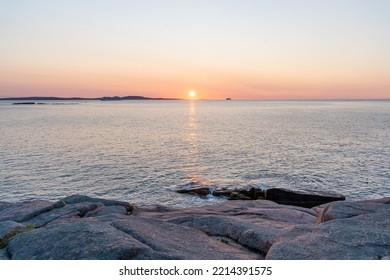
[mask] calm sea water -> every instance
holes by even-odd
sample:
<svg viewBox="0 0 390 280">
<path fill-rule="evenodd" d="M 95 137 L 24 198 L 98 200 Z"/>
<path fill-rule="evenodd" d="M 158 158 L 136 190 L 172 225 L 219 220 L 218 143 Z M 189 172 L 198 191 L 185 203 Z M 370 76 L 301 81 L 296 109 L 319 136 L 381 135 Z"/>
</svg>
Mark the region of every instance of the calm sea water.
<svg viewBox="0 0 390 280">
<path fill-rule="evenodd" d="M 170 101 L 138 101 L 96 102 L 57 105 L 51 104 L 16 106 L 8 102 L 0 102 L 0 200 L 11 201 L 34 199 L 46 199 L 53 200 L 77 193 L 132 202 L 139 205 L 156 203 L 180 207 L 213 203 L 221 200 L 214 198 L 203 199 L 193 196 L 178 194 L 174 191 L 188 184 L 218 186 L 230 188 L 252 186 L 273 186 L 304 190 L 340 192 L 352 200 L 390 196 L 390 101 L 384 101 Z"/>
</svg>

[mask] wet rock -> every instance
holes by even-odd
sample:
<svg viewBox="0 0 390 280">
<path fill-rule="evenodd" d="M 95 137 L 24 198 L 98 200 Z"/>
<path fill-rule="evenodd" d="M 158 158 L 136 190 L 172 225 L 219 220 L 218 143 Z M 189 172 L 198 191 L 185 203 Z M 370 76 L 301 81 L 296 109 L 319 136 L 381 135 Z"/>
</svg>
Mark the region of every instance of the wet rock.
<svg viewBox="0 0 390 280">
<path fill-rule="evenodd" d="M 181 189 L 176 192 L 185 194 L 185 193 L 189 194 L 206 195 L 211 194 L 211 188 L 207 187 L 193 187 L 195 188 Z"/>
<path fill-rule="evenodd" d="M 222 196 L 227 197 L 231 196 L 231 195 L 233 191 L 225 188 L 215 188 L 212 192 L 213 195 L 216 196 L 220 197 Z"/>
<path fill-rule="evenodd" d="M 232 191 L 229 195 L 228 198 L 228 200 L 252 200 L 252 198 L 244 194 L 240 194 L 242 193 Z"/>
<path fill-rule="evenodd" d="M 264 190 L 258 188 L 252 187 L 237 189 L 218 188 L 214 187 L 204 186 L 191 186 L 190 187 L 186 186 L 186 188 L 181 189 L 177 190 L 178 193 L 191 194 L 195 194 L 203 196 L 206 195 L 211 194 L 218 197 L 225 197 L 231 200 L 253 200 L 260 199 L 264 198 Z"/>
<path fill-rule="evenodd" d="M 274 188 L 264 189 L 255 187 L 251 187 L 238 189 L 214 188 L 208 187 L 191 187 L 189 188 L 181 189 L 176 192 L 180 193 L 195 194 L 205 196 L 203 195 L 211 194 L 215 196 L 221 196 L 225 197 L 229 200 L 252 200 L 265 199 L 273 201 L 280 204 L 298 206 L 308 208 L 310 208 L 334 201 L 341 200 L 345 200 L 344 196 L 338 194 L 322 193 L 313 193 L 291 190 L 280 188 Z"/>
<path fill-rule="evenodd" d="M 339 194 L 319 193 L 311 193 L 280 188 L 273 188 L 265 190 L 265 199 L 273 201 L 279 204 L 301 206 L 299 207 L 311 208 L 319 205 L 324 204 L 335 201 L 341 200 L 345 200 L 345 196 Z"/>
<path fill-rule="evenodd" d="M 253 187 L 246 189 L 242 189 L 235 192 L 238 192 L 240 194 L 250 198 L 251 199 L 255 200 L 260 199 L 264 199 L 265 197 L 264 193 L 266 192 L 262 189 L 257 188 Z"/>
<path fill-rule="evenodd" d="M 251 200 L 264 199 L 264 191 L 265 190 L 252 187 L 253 188 L 243 189 L 237 189 L 231 190 L 228 196 L 228 200 Z"/>
</svg>

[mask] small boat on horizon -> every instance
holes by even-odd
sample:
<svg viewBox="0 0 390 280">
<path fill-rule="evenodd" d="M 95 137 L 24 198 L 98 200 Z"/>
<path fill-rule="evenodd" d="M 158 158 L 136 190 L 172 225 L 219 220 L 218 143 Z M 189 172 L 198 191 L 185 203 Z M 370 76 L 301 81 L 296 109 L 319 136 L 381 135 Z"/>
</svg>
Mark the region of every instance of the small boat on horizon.
<svg viewBox="0 0 390 280">
<path fill-rule="evenodd" d="M 233 100 L 230 98 L 226 98 L 226 100 Z"/>
</svg>

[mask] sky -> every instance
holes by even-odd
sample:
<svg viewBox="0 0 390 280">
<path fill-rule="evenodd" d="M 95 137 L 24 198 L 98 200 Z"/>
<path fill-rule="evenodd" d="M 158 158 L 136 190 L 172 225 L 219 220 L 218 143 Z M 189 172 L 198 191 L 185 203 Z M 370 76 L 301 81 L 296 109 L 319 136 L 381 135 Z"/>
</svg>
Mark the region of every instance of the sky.
<svg viewBox="0 0 390 280">
<path fill-rule="evenodd" d="M 187 98 L 190 90 L 196 91 L 198 99 L 224 99 L 228 97 L 237 99 L 331 99 L 390 98 L 390 0 L 299 0 L 212 0 L 142 0 L 136 1 L 104 0 L 70 0 L 64 1 L 42 0 L 0 0 L 0 97 L 43 96 L 78 97 L 88 97 L 140 95 L 152 97 Z"/>
</svg>

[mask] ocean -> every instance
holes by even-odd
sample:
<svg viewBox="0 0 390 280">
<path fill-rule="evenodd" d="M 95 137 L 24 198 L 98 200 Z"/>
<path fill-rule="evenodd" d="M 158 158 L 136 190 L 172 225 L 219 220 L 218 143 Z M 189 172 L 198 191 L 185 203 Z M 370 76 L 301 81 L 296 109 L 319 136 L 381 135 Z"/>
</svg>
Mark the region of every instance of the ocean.
<svg viewBox="0 0 390 280">
<path fill-rule="evenodd" d="M 80 101 L 56 103 L 52 100 L 36 105 L 12 105 L 12 101 L 0 101 L 0 201 L 14 201 L 40 199 L 55 200 L 73 194 L 81 194 L 130 202 L 136 205 L 159 204 L 176 207 L 196 206 L 216 203 L 224 199 L 211 196 L 203 198 L 179 193 L 175 190 L 188 186 L 207 186 L 233 188 L 244 187 L 280 187 L 298 190 L 336 192 L 345 195 L 348 200 L 372 199 L 390 195 L 390 101 L 170 101 L 148 101 Z"/>
</svg>

